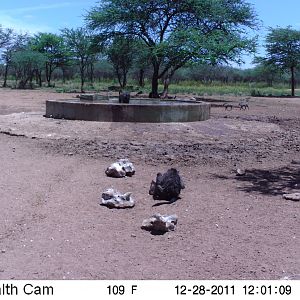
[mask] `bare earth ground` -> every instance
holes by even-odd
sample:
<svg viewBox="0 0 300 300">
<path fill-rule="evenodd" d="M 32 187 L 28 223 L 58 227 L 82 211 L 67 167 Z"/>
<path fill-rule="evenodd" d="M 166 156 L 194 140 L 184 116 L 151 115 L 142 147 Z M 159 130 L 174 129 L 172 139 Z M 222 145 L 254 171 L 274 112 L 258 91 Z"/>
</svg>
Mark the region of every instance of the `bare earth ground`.
<svg viewBox="0 0 300 300">
<path fill-rule="evenodd" d="M 282 199 L 283 192 L 300 192 L 300 99 L 251 98 L 249 111 L 236 110 L 226 111 L 221 107 L 213 107 L 211 119 L 205 122 L 158 124 L 105 123 L 47 119 L 43 117 L 46 99 L 69 98 L 74 94 L 57 94 L 45 91 L 17 91 L 0 89 L 0 215 L 0 279 L 279 279 L 285 276 L 300 274 L 299 209 L 300 203 Z M 172 204 L 152 200 L 148 193 L 150 183 L 157 173 L 166 171 L 169 167 L 177 167 L 186 185 L 179 200 Z M 177 214 L 179 219 L 176 231 L 154 236 L 140 228 L 142 221 L 157 212 L 163 214 Z M 101 193 L 111 186 L 122 192 L 132 191 L 137 205 L 129 210 L 113 210 L 99 205 Z M 106 177 L 104 171 L 108 165 L 122 157 L 128 157 L 136 167 L 136 174 L 131 178 L 115 179 Z M 237 167 L 247 169 L 246 175 L 239 177 L 234 174 Z"/>
</svg>

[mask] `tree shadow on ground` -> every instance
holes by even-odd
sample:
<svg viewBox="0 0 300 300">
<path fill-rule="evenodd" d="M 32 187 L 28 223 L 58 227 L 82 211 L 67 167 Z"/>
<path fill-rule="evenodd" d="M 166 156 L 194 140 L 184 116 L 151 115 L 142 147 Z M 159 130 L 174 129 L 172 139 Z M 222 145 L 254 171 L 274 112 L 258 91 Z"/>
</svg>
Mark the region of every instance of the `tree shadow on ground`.
<svg viewBox="0 0 300 300">
<path fill-rule="evenodd" d="M 300 165 L 297 164 L 271 170 L 251 169 L 246 171 L 245 175 L 240 176 L 236 176 L 233 178 L 239 182 L 245 183 L 245 185 L 237 188 L 245 192 L 250 193 L 256 192 L 265 195 L 274 195 L 272 196 L 280 195 L 291 192 L 296 192 L 300 190 Z M 229 179 L 233 180 L 232 176 L 214 175 L 215 177 L 224 180 Z"/>
</svg>

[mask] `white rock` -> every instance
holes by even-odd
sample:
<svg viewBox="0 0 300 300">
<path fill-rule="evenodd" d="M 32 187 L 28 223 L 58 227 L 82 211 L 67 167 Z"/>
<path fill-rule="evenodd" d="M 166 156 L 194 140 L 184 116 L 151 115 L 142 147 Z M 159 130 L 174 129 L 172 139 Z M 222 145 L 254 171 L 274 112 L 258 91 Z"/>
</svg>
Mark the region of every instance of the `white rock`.
<svg viewBox="0 0 300 300">
<path fill-rule="evenodd" d="M 289 200 L 296 201 L 300 201 L 300 193 L 292 193 L 290 194 L 283 194 L 283 198 Z"/>
<path fill-rule="evenodd" d="M 130 192 L 128 193 L 122 194 L 111 188 L 102 193 L 102 195 L 101 204 L 110 208 L 130 208 L 134 207 L 135 203 L 134 199 L 131 197 L 131 193 Z"/>
<path fill-rule="evenodd" d="M 178 219 L 177 215 L 168 215 L 154 214 L 153 216 L 148 219 L 145 219 L 142 224 L 141 228 L 147 230 L 151 231 L 166 232 L 175 230 L 177 223 Z"/>
<path fill-rule="evenodd" d="M 236 171 L 236 175 L 239 176 L 244 176 L 246 174 L 246 170 L 244 169 L 238 168 Z"/>
<path fill-rule="evenodd" d="M 132 163 L 127 159 L 120 159 L 120 160 L 112 164 L 107 168 L 105 172 L 107 176 L 111 177 L 120 178 L 127 176 L 131 176 L 134 175 L 135 171 L 135 169 Z"/>
</svg>

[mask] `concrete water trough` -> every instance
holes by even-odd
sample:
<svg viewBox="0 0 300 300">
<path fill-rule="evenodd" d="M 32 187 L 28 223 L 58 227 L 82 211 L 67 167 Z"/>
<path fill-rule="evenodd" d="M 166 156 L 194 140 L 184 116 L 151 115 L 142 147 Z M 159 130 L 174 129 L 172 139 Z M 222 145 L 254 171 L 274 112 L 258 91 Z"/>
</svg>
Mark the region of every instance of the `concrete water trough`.
<svg viewBox="0 0 300 300">
<path fill-rule="evenodd" d="M 209 119 L 210 115 L 210 104 L 199 101 L 177 100 L 167 100 L 144 98 L 131 98 L 129 104 L 123 103 L 118 103 L 118 98 L 107 98 L 100 99 L 98 96 L 97 100 L 80 99 L 60 100 L 50 100 L 46 101 L 46 117 L 62 119 L 109 122 L 137 122 L 150 123 L 173 122 L 184 122 L 203 121 Z"/>
</svg>

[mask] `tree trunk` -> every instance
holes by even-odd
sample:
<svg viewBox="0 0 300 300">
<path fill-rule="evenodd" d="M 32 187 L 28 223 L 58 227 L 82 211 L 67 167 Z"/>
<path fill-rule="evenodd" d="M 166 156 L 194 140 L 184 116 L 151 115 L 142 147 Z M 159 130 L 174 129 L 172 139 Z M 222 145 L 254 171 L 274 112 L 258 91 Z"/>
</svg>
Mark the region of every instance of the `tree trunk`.
<svg viewBox="0 0 300 300">
<path fill-rule="evenodd" d="M 64 85 L 66 81 L 66 71 L 64 66 L 61 67 L 62 71 L 62 79 Z"/>
<path fill-rule="evenodd" d="M 34 72 L 32 72 L 32 74 L 30 76 L 29 81 L 29 85 L 30 89 L 33 89 L 33 84 Z"/>
<path fill-rule="evenodd" d="M 51 69 L 51 64 L 50 66 L 47 62 L 46 65 L 46 79 L 48 87 L 52 86 L 51 85 L 51 72 L 52 74 Z"/>
<path fill-rule="evenodd" d="M 38 82 L 40 88 L 41 86 L 42 88 L 42 71 L 38 71 L 38 76 L 39 84 Z"/>
<path fill-rule="evenodd" d="M 162 93 L 161 98 L 166 99 L 168 98 L 168 89 L 170 80 L 169 77 L 166 77 L 164 80 L 164 89 Z"/>
<path fill-rule="evenodd" d="M 294 67 L 291 67 L 291 94 L 293 98 L 295 95 L 295 71 Z"/>
<path fill-rule="evenodd" d="M 26 87 L 27 83 L 30 78 L 31 77 L 26 77 L 25 79 L 21 79 L 19 83 L 18 84 L 18 89 L 26 89 Z"/>
<path fill-rule="evenodd" d="M 83 89 L 85 81 L 85 68 L 86 66 L 83 58 L 81 58 L 80 64 L 80 68 L 81 84 L 81 93 L 84 93 L 84 89 Z"/>
<path fill-rule="evenodd" d="M 9 67 L 7 63 L 5 67 L 4 82 L 2 87 L 4 87 L 2 88 L 7 87 L 7 83 L 8 69 Z"/>
<path fill-rule="evenodd" d="M 82 73 L 81 71 L 81 93 L 84 93 L 84 87 L 83 89 L 85 81 L 84 76 L 83 72 L 84 74 L 84 70 Z"/>
<path fill-rule="evenodd" d="M 152 90 L 149 96 L 151 98 L 159 98 L 158 88 L 159 72 L 159 67 L 158 65 L 154 65 L 154 69 L 152 77 Z"/>
<path fill-rule="evenodd" d="M 94 65 L 92 61 L 90 64 L 90 81 L 93 86 L 94 80 Z"/>
<path fill-rule="evenodd" d="M 127 73 L 125 69 L 123 69 L 123 83 L 122 84 L 124 89 L 126 87 L 127 83 Z"/>
<path fill-rule="evenodd" d="M 269 87 L 273 87 L 273 78 L 268 78 L 267 81 L 267 86 Z"/>
<path fill-rule="evenodd" d="M 122 77 L 120 72 L 118 68 L 116 70 L 115 68 L 116 76 L 117 76 L 120 87 L 123 88 L 122 81 Z"/>
<path fill-rule="evenodd" d="M 145 73 L 143 69 L 140 69 L 139 74 L 139 85 L 140 87 L 144 87 L 145 83 L 144 78 L 144 73 Z"/>
</svg>

